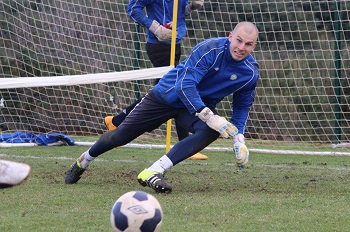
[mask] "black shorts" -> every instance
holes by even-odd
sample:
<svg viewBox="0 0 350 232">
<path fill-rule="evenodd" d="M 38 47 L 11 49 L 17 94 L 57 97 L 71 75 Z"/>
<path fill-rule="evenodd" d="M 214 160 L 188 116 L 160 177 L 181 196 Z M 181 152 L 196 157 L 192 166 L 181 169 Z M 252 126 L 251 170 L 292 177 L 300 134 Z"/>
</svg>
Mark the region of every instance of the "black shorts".
<svg viewBox="0 0 350 232">
<path fill-rule="evenodd" d="M 182 109 L 176 109 L 162 102 L 155 98 L 152 91 L 146 95 L 141 101 L 130 113 L 123 122 L 118 128 L 124 132 L 130 134 L 134 136 L 138 136 L 146 132 L 150 132 L 169 120 L 170 119 L 175 119 L 176 123 L 193 134 L 197 128 L 208 126 L 196 116 L 190 113 L 186 108 Z M 196 123 L 196 128 L 193 127 L 194 123 Z"/>
<path fill-rule="evenodd" d="M 168 66 L 170 65 L 171 45 L 169 44 L 161 43 L 155 44 L 147 43 L 146 46 L 146 51 L 149 58 L 151 62 L 154 67 L 161 67 Z M 176 44 L 175 51 L 175 66 L 179 64 L 179 61 L 181 57 L 181 44 Z M 154 85 L 158 83 L 160 79 L 155 79 Z"/>
<path fill-rule="evenodd" d="M 146 46 L 146 51 L 149 58 L 151 62 L 154 67 L 161 67 L 168 66 L 170 65 L 171 45 L 169 44 L 161 43 L 155 44 L 147 43 Z M 176 44 L 175 51 L 175 66 L 179 63 L 181 56 L 181 44 Z"/>
</svg>

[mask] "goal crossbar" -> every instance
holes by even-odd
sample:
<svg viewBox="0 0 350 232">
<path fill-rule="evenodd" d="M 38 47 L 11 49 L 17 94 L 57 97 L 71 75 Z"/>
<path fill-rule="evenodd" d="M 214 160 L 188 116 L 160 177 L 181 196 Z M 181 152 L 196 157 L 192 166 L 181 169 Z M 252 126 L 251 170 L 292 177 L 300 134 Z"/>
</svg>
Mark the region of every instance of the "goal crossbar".
<svg viewBox="0 0 350 232">
<path fill-rule="evenodd" d="M 67 86 L 88 84 L 105 83 L 121 81 L 128 81 L 141 80 L 161 78 L 164 74 L 171 69 L 170 65 L 165 67 L 148 68 L 146 73 L 144 69 L 119 72 L 100 73 L 76 75 L 60 76 L 38 77 L 28 77 L 6 78 L 0 78 L 0 89 L 23 88 L 39 87 L 52 86 Z"/>
</svg>

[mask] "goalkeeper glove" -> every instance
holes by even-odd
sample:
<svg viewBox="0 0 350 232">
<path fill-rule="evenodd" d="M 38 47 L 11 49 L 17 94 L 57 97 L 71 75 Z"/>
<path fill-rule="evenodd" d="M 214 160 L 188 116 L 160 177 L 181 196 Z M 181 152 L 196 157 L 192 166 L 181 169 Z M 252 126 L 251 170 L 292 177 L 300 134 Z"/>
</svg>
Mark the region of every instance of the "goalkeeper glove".
<svg viewBox="0 0 350 232">
<path fill-rule="evenodd" d="M 158 40 L 163 42 L 166 41 L 170 41 L 172 36 L 172 30 L 168 29 L 165 27 L 161 25 L 155 20 L 154 19 L 149 29 L 152 33 L 154 33 Z"/>
<path fill-rule="evenodd" d="M 224 138 L 232 137 L 238 133 L 238 129 L 231 123 L 229 122 L 224 118 L 214 114 L 208 107 L 206 107 L 198 113 L 195 114 L 212 129 L 219 132 Z"/>
<path fill-rule="evenodd" d="M 233 148 L 237 160 L 236 161 L 237 166 L 241 169 L 245 168 L 247 166 L 249 159 L 249 151 L 245 144 L 244 137 L 244 135 L 242 134 L 238 134 L 236 135 L 235 135 Z"/>
<path fill-rule="evenodd" d="M 188 4 L 189 9 L 192 11 L 194 10 L 198 10 L 202 8 L 204 3 L 204 0 L 192 0 L 190 4 Z"/>
<path fill-rule="evenodd" d="M 185 15 L 187 16 L 191 14 L 193 10 L 198 10 L 202 8 L 204 3 L 204 0 L 192 0 L 191 3 L 190 3 L 186 6 Z"/>
</svg>

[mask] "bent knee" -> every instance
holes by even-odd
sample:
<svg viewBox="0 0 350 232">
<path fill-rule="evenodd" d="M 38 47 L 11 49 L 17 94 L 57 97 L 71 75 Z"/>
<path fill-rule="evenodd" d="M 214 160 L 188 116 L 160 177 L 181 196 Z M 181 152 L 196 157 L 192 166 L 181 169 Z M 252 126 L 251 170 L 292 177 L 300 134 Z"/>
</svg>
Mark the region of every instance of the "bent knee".
<svg viewBox="0 0 350 232">
<path fill-rule="evenodd" d="M 204 126 L 199 127 L 195 129 L 195 133 L 202 137 L 209 142 L 215 141 L 215 140 L 219 138 L 220 134 L 220 133 L 212 129 L 205 124 Z"/>
</svg>

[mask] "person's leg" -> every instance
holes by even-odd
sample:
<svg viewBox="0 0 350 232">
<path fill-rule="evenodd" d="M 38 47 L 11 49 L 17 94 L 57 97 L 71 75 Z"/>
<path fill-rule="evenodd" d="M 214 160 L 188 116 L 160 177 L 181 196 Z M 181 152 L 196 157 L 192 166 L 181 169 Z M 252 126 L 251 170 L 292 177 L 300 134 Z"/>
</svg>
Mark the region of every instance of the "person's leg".
<svg viewBox="0 0 350 232">
<path fill-rule="evenodd" d="M 139 173 L 138 178 L 139 183 L 143 186 L 148 186 L 152 188 L 157 192 L 169 193 L 173 190 L 170 185 L 164 180 L 163 173 L 169 169 L 173 166 L 177 164 L 203 149 L 217 139 L 220 135 L 217 131 L 213 130 L 207 126 L 204 122 L 199 119 L 195 115 L 191 114 L 186 110 L 180 111 L 176 118 L 176 122 L 184 128 L 193 133 L 193 134 L 181 140 L 173 146 L 173 148 L 165 155 L 155 162 L 148 168 Z"/>
<path fill-rule="evenodd" d="M 147 43 L 146 46 L 146 50 L 149 58 L 151 62 L 154 67 L 159 67 L 168 66 L 170 65 L 171 45 L 162 43 L 158 44 L 153 44 Z M 185 138 L 190 134 L 187 130 L 176 124 L 175 124 L 179 140 Z M 178 65 L 181 57 L 181 44 L 177 44 L 175 48 L 175 66 Z M 155 79 L 155 84 L 159 83 L 159 79 Z"/>
<path fill-rule="evenodd" d="M 74 162 L 66 173 L 66 184 L 75 184 L 80 178 L 80 177 L 86 169 L 93 161 L 98 156 L 116 147 L 124 145 L 128 143 L 142 134 L 147 131 L 151 131 L 159 127 L 160 125 L 176 115 L 176 111 L 170 107 L 156 100 L 150 92 L 140 102 L 123 122 L 116 130 L 108 131 L 101 136 L 98 140 L 89 150 L 85 152 Z"/>
<path fill-rule="evenodd" d="M 170 64 L 171 45 L 162 43 L 158 44 L 154 44 L 146 43 L 146 49 L 147 53 L 151 62 L 154 67 L 160 67 L 169 66 Z M 126 117 L 140 101 L 143 98 L 139 98 L 130 105 L 124 109 L 118 114 L 113 116 L 108 116 L 104 118 L 104 122 L 108 130 L 113 130 L 117 127 L 123 122 Z M 178 64 L 181 57 L 181 45 L 177 43 L 175 51 L 175 65 Z M 159 79 L 155 79 L 154 85 L 158 84 Z M 187 132 L 180 131 L 180 134 Z M 187 135 L 188 137 L 188 132 Z"/>
<path fill-rule="evenodd" d="M 170 63 L 171 45 L 169 44 L 151 44 L 147 43 L 146 46 L 146 50 L 149 58 L 154 67 L 170 66 Z M 175 122 L 175 125 L 178 138 L 179 141 L 189 136 L 189 134 L 188 130 L 180 126 Z M 179 62 L 181 57 L 181 44 L 177 44 L 176 46 L 175 53 L 175 66 L 180 63 Z M 187 159 L 194 160 L 207 160 L 208 158 L 207 156 L 202 154 L 198 151 L 197 153 Z M 157 78 L 154 83 L 157 84 L 159 80 Z"/>
<path fill-rule="evenodd" d="M 184 139 L 189 136 L 189 133 L 187 129 L 185 128 L 184 128 L 175 121 L 176 130 L 179 142 L 180 141 Z M 208 158 L 208 156 L 204 155 L 199 151 L 190 157 L 187 158 L 190 160 L 207 160 Z"/>
<path fill-rule="evenodd" d="M 112 116 L 107 116 L 105 119 L 105 123 L 106 127 L 110 130 L 116 129 L 116 127 L 117 127 L 124 121 L 126 117 L 134 108 L 141 100 L 143 98 L 140 98 L 136 100 L 130 105 L 124 109 L 118 115 Z"/>
<path fill-rule="evenodd" d="M 189 132 L 187 128 L 185 128 L 180 125 L 175 121 L 175 126 L 179 142 L 180 141 L 184 139 L 189 136 Z"/>
<path fill-rule="evenodd" d="M 151 62 L 154 67 L 159 67 L 170 66 L 171 45 L 162 43 L 157 44 L 153 44 L 147 43 L 146 46 L 146 51 L 149 58 Z M 181 56 L 181 44 L 177 44 L 175 48 L 175 66 L 179 63 Z"/>
<path fill-rule="evenodd" d="M 198 119 L 192 126 L 194 133 L 183 139 L 174 145 L 170 151 L 165 155 L 171 161 L 171 165 L 157 164 L 156 163 L 147 169 L 155 171 L 162 173 L 171 167 L 179 163 L 185 159 L 202 150 L 218 138 L 220 134 L 216 131 L 208 127 L 205 123 Z M 166 157 L 162 157 L 163 159 Z"/>
</svg>

